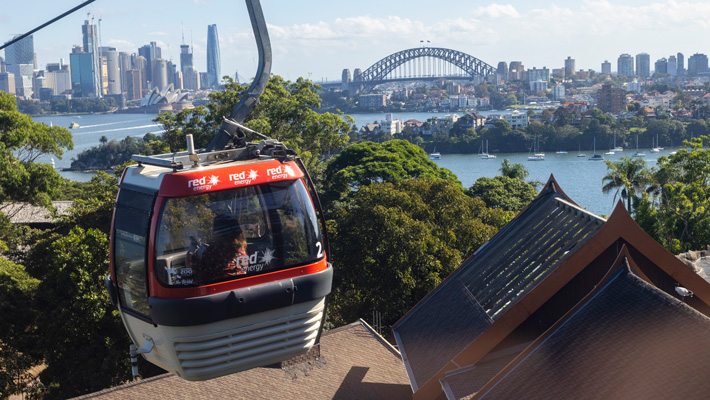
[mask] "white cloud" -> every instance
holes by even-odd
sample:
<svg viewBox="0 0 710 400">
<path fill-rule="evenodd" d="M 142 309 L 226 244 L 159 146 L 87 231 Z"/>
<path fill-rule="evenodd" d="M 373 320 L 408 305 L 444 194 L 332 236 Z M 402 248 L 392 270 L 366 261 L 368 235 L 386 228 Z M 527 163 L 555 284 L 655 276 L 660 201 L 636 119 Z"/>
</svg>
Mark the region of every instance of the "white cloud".
<svg viewBox="0 0 710 400">
<path fill-rule="evenodd" d="M 516 9 L 511 4 L 503 5 L 495 3 L 484 7 L 479 7 L 474 10 L 471 14 L 476 18 L 483 19 L 503 19 L 512 18 L 516 19 L 520 17 L 520 15 Z"/>
</svg>

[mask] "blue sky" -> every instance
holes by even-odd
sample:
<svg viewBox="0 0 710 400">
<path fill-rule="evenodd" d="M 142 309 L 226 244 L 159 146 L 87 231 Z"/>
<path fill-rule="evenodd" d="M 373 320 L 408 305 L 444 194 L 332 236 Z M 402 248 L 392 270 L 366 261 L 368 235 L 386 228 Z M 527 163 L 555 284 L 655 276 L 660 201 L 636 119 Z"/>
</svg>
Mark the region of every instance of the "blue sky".
<svg viewBox="0 0 710 400">
<path fill-rule="evenodd" d="M 431 46 L 451 48 L 470 54 L 494 66 L 500 61 L 522 61 L 526 68 L 538 67 L 561 68 L 567 55 L 574 58 L 578 69 L 600 69 L 600 64 L 607 58 L 615 71 L 617 57 L 622 53 L 649 53 L 653 61 L 682 51 L 687 57 L 697 52 L 710 54 L 706 39 L 710 33 L 710 1 L 645 0 L 504 1 L 500 2 L 451 0 L 447 1 L 392 0 L 324 1 L 262 0 L 274 52 L 273 72 L 291 80 L 304 76 L 317 81 L 324 78 L 338 79 L 343 68 L 366 68 L 391 53 L 420 45 L 419 40 L 430 40 Z M 35 48 L 40 66 L 68 58 L 72 45 L 82 43 L 81 26 L 88 12 L 101 21 L 102 45 L 115 47 L 120 51 L 135 52 L 142 45 L 154 40 L 162 47 L 163 57 L 178 62 L 183 27 L 186 42 L 194 44 L 195 66 L 204 72 L 207 24 L 217 24 L 219 30 L 223 75 L 234 75 L 235 71 L 246 78 L 254 76 L 257 56 L 245 4 L 240 0 L 97 0 L 89 6 L 35 34 Z M 82 0 L 4 0 L 0 13 L 0 41 L 9 40 L 13 34 L 23 33 L 82 2 Z"/>
</svg>

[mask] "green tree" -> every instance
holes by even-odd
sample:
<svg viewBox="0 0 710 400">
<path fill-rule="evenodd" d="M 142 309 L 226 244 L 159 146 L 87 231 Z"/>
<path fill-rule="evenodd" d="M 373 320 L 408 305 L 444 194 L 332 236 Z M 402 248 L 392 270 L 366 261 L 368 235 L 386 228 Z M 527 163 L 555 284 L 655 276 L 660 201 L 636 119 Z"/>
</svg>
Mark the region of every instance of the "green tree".
<svg viewBox="0 0 710 400">
<path fill-rule="evenodd" d="M 300 155 L 310 170 L 319 168 L 321 158 L 330 156 L 348 142 L 348 134 L 354 121 L 351 117 L 330 113 L 316 113 L 322 101 L 316 92 L 320 87 L 301 77 L 294 83 L 275 75 L 270 78 L 264 93 L 260 96 L 258 105 L 252 110 L 244 122 L 247 127 L 275 139 L 281 140 Z M 231 78 L 226 78 L 225 89 L 210 95 L 211 102 L 205 106 L 179 112 L 175 114 L 167 113 L 160 114 L 155 120 L 165 127 L 164 139 L 169 143 L 171 151 L 186 149 L 185 135 L 189 133 L 193 134 L 196 148 L 206 147 L 221 124 L 223 117 L 228 116 L 246 91 L 247 87 L 234 82 Z M 252 140 L 260 138 L 248 136 Z"/>
<path fill-rule="evenodd" d="M 461 184 L 453 173 L 446 169 L 440 168 L 433 162 L 429 160 L 427 155 L 421 148 L 403 140 L 391 140 L 384 143 L 364 142 L 348 146 L 336 157 L 329 162 L 325 172 L 326 192 L 323 196 L 330 201 L 342 199 L 350 193 L 365 185 L 385 182 L 396 183 L 409 178 L 422 177 L 447 179 L 460 186 Z"/>
<path fill-rule="evenodd" d="M 0 320 L 0 398 L 5 398 L 13 394 L 17 394 L 23 391 L 32 378 L 28 370 L 40 362 L 39 358 L 21 351 L 27 348 L 29 342 L 28 333 L 32 328 L 36 313 L 30 305 L 35 295 L 39 281 L 31 277 L 22 266 L 0 257 L 0 309 L 2 313 Z"/>
<path fill-rule="evenodd" d="M 528 177 L 529 173 L 526 169 L 523 164 L 519 163 L 511 164 L 510 159 L 504 159 L 501 164 L 501 168 L 499 170 L 503 176 L 524 181 Z"/>
<path fill-rule="evenodd" d="M 520 211 L 532 201 L 536 197 L 537 192 L 532 184 L 524 182 L 523 180 L 506 176 L 497 176 L 493 178 L 481 177 L 470 188 L 467 193 L 471 196 L 481 198 L 485 203 L 487 207 L 494 208 L 499 208 L 504 210 L 516 212 Z"/>
<path fill-rule="evenodd" d="M 511 216 L 504 211 L 487 209 L 482 200 L 465 196 L 458 185 L 445 179 L 412 179 L 396 183 L 376 183 L 361 187 L 347 207 L 340 208 L 335 219 L 329 222 L 333 263 L 338 266 L 329 311 L 330 318 L 338 325 L 348 323 L 374 311 L 380 311 L 386 324 L 393 323 L 459 265 L 461 261 L 488 240 Z"/>
<path fill-rule="evenodd" d="M 643 192 L 651 183 L 651 174 L 643 159 L 624 156 L 618 161 L 605 160 L 607 167 L 607 173 L 602 179 L 602 192 L 605 194 L 615 191 L 613 201 L 616 202 L 617 197 L 627 201 L 627 210 L 632 211 L 632 199 L 636 199 L 638 195 Z"/>
<path fill-rule="evenodd" d="M 49 154 L 61 158 L 65 149 L 73 149 L 73 144 L 68 130 L 57 126 L 50 127 L 43 123 L 36 123 L 28 116 L 17 111 L 15 97 L 0 91 L 0 214 L 4 213 L 3 206 L 10 202 L 23 202 L 50 207 L 52 197 L 61 184 L 60 175 L 49 165 L 35 162 L 38 157 Z M 8 230 L 0 230 L 0 243 L 8 238 Z"/>
</svg>

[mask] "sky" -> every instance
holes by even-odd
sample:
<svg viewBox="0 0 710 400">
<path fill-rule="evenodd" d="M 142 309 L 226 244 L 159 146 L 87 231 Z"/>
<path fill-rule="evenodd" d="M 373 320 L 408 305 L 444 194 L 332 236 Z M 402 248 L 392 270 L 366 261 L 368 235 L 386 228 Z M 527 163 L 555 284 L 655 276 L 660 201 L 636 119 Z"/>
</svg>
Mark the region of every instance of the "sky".
<svg viewBox="0 0 710 400">
<path fill-rule="evenodd" d="M 303 76 L 316 81 L 339 80 L 343 69 L 367 68 L 381 59 L 398 51 L 421 46 L 420 40 L 429 41 L 428 46 L 453 49 L 469 54 L 495 67 L 499 61 L 521 61 L 526 68 L 562 68 L 568 55 L 576 60 L 576 68 L 600 70 L 603 60 L 610 60 L 614 72 L 619 54 L 649 53 L 652 65 L 656 60 L 681 52 L 686 58 L 695 53 L 710 54 L 710 45 L 704 45 L 710 34 L 710 1 L 644 0 L 499 1 L 460 0 L 425 1 L 415 0 L 361 0 L 344 2 L 337 0 L 261 0 L 273 49 L 272 72 L 292 81 Z M 201 72 L 206 71 L 206 40 L 208 24 L 217 24 L 219 36 L 223 75 L 236 75 L 248 80 L 255 74 L 258 57 L 245 4 L 241 1 L 213 0 L 96 0 L 95 2 L 35 34 L 34 43 L 40 69 L 63 58 L 67 62 L 73 45 L 82 43 L 81 27 L 89 11 L 97 25 L 100 18 L 101 44 L 134 54 L 140 46 L 155 40 L 162 49 L 163 57 L 179 64 L 179 47 L 183 42 L 194 45 L 194 66 Z M 4 0 L 0 12 L 0 41 L 5 42 L 17 34 L 23 33 L 80 4 L 85 0 Z"/>
</svg>

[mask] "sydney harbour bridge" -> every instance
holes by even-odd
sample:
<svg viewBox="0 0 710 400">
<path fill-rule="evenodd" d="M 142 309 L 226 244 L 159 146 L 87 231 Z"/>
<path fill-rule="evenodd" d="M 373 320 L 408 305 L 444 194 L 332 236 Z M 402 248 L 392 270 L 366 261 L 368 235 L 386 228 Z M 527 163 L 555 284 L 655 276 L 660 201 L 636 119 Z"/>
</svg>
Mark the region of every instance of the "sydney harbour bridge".
<svg viewBox="0 0 710 400">
<path fill-rule="evenodd" d="M 496 68 L 470 55 L 456 50 L 432 47 L 418 47 L 404 50 L 388 55 L 363 71 L 358 68 L 350 76 L 350 70 L 344 70 L 342 81 L 336 82 L 320 83 L 325 89 L 338 87 L 342 89 L 353 90 L 372 88 L 377 85 L 390 82 L 443 79 L 451 79 L 479 81 L 495 76 Z"/>
</svg>

